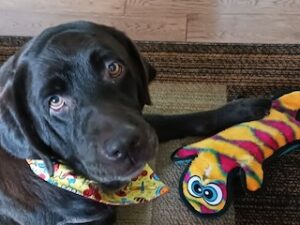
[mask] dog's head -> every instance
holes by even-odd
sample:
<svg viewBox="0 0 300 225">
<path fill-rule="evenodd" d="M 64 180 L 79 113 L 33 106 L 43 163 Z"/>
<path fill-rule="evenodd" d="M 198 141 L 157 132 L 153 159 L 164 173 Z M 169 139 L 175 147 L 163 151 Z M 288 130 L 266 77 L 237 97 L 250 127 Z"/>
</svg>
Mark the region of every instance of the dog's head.
<svg viewBox="0 0 300 225">
<path fill-rule="evenodd" d="M 80 173 L 101 183 L 108 184 L 127 181 L 138 173 L 145 164 L 154 154 L 158 146 L 158 141 L 155 132 L 143 118 L 141 112 L 144 105 L 150 103 L 148 84 L 155 74 L 155 70 L 142 58 L 135 46 L 124 34 L 112 28 L 85 22 L 75 22 L 48 29 L 28 43 L 23 49 L 4 64 L 0 71 L 0 84 L 2 91 L 0 99 L 1 115 L 0 121 L 1 131 L 1 147 L 15 156 L 22 158 L 43 158 L 51 169 L 51 159 L 59 159 L 63 160 Z"/>
</svg>

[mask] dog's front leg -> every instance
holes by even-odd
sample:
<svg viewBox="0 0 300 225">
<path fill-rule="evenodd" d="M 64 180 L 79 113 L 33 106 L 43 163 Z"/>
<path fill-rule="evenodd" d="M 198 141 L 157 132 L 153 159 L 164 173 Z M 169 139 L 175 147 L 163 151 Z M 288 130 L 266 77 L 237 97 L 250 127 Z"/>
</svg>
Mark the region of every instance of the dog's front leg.
<svg viewBox="0 0 300 225">
<path fill-rule="evenodd" d="M 245 99 L 241 99 L 231 102 L 224 106 L 214 110 L 189 114 L 175 115 L 145 115 L 145 119 L 149 122 L 156 131 L 160 141 L 165 141 L 178 138 L 183 138 L 189 136 L 208 136 L 233 125 L 243 122 L 260 119 L 268 113 L 271 106 L 271 100 L 262 98 L 255 99 L 253 98 L 249 98 Z"/>
</svg>

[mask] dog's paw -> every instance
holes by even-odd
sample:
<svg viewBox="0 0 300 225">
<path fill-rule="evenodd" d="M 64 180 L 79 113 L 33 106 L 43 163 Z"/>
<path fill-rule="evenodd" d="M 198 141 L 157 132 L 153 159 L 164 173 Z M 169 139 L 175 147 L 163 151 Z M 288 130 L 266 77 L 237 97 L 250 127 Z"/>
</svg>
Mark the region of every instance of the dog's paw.
<svg viewBox="0 0 300 225">
<path fill-rule="evenodd" d="M 222 114 L 232 125 L 240 123 L 245 122 L 262 119 L 265 116 L 269 114 L 272 103 L 271 99 L 263 98 L 247 98 L 243 99 L 239 99 L 229 103 L 222 108 Z"/>
</svg>

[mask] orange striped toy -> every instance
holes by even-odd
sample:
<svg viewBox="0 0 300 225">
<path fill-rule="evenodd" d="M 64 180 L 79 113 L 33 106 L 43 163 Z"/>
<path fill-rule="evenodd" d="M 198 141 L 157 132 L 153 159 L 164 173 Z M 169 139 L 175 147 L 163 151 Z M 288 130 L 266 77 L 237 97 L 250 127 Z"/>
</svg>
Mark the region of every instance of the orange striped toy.
<svg viewBox="0 0 300 225">
<path fill-rule="evenodd" d="M 190 164 L 186 169 L 181 178 L 179 188 L 182 199 L 191 210 L 202 216 L 217 215 L 223 213 L 229 205 L 232 193 L 231 194 L 230 183 L 235 174 L 243 174 L 242 179 L 244 187 L 250 191 L 255 191 L 261 187 L 263 182 L 263 164 L 268 159 L 288 153 L 295 150 L 300 149 L 300 122 L 295 118 L 300 109 L 300 91 L 296 91 L 285 95 L 273 101 L 272 107 L 269 115 L 260 120 L 238 124 L 202 141 L 180 148 L 173 153 L 172 158 L 173 161 L 183 161 L 192 160 Z"/>
</svg>

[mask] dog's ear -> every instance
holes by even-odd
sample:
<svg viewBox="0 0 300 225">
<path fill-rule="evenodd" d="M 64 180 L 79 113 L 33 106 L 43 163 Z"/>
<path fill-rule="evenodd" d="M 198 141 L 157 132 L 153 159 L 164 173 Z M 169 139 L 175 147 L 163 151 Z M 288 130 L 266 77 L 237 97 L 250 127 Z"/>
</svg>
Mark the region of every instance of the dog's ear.
<svg viewBox="0 0 300 225">
<path fill-rule="evenodd" d="M 147 105 L 151 105 L 151 100 L 148 86 L 150 82 L 154 79 L 156 75 L 156 71 L 154 67 L 149 63 L 146 60 L 139 52 L 135 44 L 134 44 L 129 40 L 131 48 L 132 49 L 130 50 L 134 52 L 133 56 L 134 55 L 136 59 L 139 63 L 143 69 L 143 72 L 144 76 L 142 76 L 138 87 L 139 89 L 140 103 L 141 101 L 142 105 L 146 104 Z"/>
<path fill-rule="evenodd" d="M 130 55 L 134 57 L 135 61 L 138 63 L 140 68 L 142 68 L 142 75 L 138 81 L 139 100 L 142 106 L 147 105 L 151 105 L 151 100 L 148 86 L 150 82 L 154 79 L 156 75 L 156 71 L 154 67 L 147 62 L 144 57 L 140 54 L 138 49 L 134 43 L 128 38 L 125 36 L 127 43 L 128 50 Z"/>
<path fill-rule="evenodd" d="M 145 69 L 148 80 L 148 83 L 150 83 L 156 76 L 157 71 L 156 70 L 153 65 L 152 65 L 142 56 L 140 56 L 143 64 L 144 68 Z"/>
<path fill-rule="evenodd" d="M 156 71 L 153 66 L 150 65 L 140 54 L 135 46 L 133 45 L 135 49 L 137 56 L 138 57 L 144 71 L 144 76 L 141 77 L 141 81 L 138 87 L 139 89 L 139 99 L 142 105 L 146 104 L 147 105 L 151 105 L 151 100 L 148 87 L 149 83 L 153 80 L 156 74 Z"/>
<path fill-rule="evenodd" d="M 47 168 L 52 175 L 53 171 L 52 162 L 50 154 L 51 150 L 41 139 L 35 127 L 28 105 L 27 98 L 26 78 L 28 71 L 27 64 L 20 65 L 17 69 L 15 65 L 16 63 L 14 57 L 12 57 L 0 68 L 0 84 L 2 88 L 0 96 L 0 144 L 1 148 L 18 158 L 26 159 L 35 158 L 40 158 L 45 161 Z"/>
</svg>

